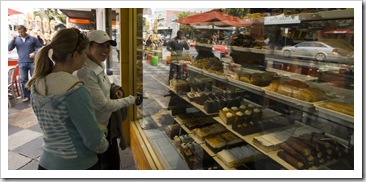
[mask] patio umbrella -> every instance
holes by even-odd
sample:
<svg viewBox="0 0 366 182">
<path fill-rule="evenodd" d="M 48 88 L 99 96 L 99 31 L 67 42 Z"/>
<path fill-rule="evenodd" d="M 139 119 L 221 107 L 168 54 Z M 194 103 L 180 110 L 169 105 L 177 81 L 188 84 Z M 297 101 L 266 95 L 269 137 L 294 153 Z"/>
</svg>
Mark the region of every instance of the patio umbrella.
<svg viewBox="0 0 366 182">
<path fill-rule="evenodd" d="M 187 17 L 174 20 L 174 22 L 185 24 L 194 25 L 206 26 L 209 25 L 222 27 L 239 26 L 250 26 L 251 22 L 241 19 L 238 17 L 230 15 L 225 13 L 220 9 L 213 9 L 213 10 L 193 15 Z"/>
<path fill-rule="evenodd" d="M 8 16 L 19 14 L 23 14 L 23 13 L 12 9 L 8 8 Z"/>
</svg>

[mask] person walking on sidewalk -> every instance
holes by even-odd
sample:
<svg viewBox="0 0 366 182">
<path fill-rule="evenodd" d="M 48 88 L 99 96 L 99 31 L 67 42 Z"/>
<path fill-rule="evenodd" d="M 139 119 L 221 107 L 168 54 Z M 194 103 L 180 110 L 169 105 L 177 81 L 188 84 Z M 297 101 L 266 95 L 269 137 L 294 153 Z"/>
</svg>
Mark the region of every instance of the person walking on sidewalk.
<svg viewBox="0 0 366 182">
<path fill-rule="evenodd" d="M 93 107 L 97 120 L 100 125 L 104 130 L 107 135 L 107 138 L 110 143 L 108 150 L 104 153 L 99 155 L 99 164 L 101 169 L 112 170 L 120 170 L 120 159 L 117 138 L 111 138 L 110 127 L 110 119 L 112 112 L 116 111 L 120 109 L 134 104 L 136 99 L 134 96 L 130 95 L 126 97 L 123 94 L 122 90 L 117 91 L 115 95 L 118 99 L 111 99 L 110 93 L 112 85 L 105 72 L 104 62 L 109 55 L 111 50 L 111 46 L 116 46 L 116 42 L 110 38 L 108 34 L 101 30 L 94 30 L 88 33 L 89 42 L 89 51 L 87 56 L 88 58 L 82 69 L 78 70 L 76 74 L 79 80 L 83 81 L 90 91 L 91 92 Z"/>
<path fill-rule="evenodd" d="M 33 110 L 36 115 L 43 133 L 43 138 L 44 142 L 39 164 L 38 170 L 56 170 L 99 169 L 97 153 L 102 153 L 106 151 L 109 145 L 102 130 L 99 126 L 93 111 L 91 95 L 87 88 L 72 73 L 82 67 L 86 61 L 89 43 L 88 38 L 76 28 L 68 28 L 57 31 L 50 44 L 40 49 L 36 57 L 34 75 L 29 81 L 26 86 L 31 89 L 31 103 Z"/>
<path fill-rule="evenodd" d="M 34 58 L 39 48 L 43 47 L 42 46 L 36 37 L 34 37 L 26 33 L 27 32 L 27 28 L 23 25 L 19 25 L 17 28 L 19 36 L 13 36 L 13 39 L 9 42 L 8 47 L 8 51 L 12 51 L 15 47 L 17 49 L 18 57 L 18 61 L 19 71 L 21 79 L 21 83 L 23 90 L 24 95 L 23 102 L 25 102 L 29 101 L 30 95 L 30 90 L 26 89 L 25 85 L 28 81 L 29 80 L 28 75 L 32 76 L 34 69 Z"/>
<path fill-rule="evenodd" d="M 183 58 L 182 57 L 183 53 L 183 49 L 188 50 L 189 50 L 189 46 L 185 38 L 183 36 L 182 38 L 183 32 L 180 30 L 177 31 L 177 36 L 169 41 L 167 44 L 167 50 L 171 52 L 171 59 L 172 61 L 170 65 L 169 80 L 169 81 L 173 79 L 175 74 L 176 74 L 176 78 L 174 79 L 181 79 L 183 74 L 182 67 L 178 65 L 177 61 L 178 61 Z"/>
</svg>

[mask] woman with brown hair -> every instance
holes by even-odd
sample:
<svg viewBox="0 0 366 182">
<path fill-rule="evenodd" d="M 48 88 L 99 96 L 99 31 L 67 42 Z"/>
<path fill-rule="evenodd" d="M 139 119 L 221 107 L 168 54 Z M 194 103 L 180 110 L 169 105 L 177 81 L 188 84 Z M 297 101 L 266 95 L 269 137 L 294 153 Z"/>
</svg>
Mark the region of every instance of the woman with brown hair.
<svg viewBox="0 0 366 182">
<path fill-rule="evenodd" d="M 86 61 L 89 44 L 88 38 L 77 29 L 71 28 L 59 30 L 53 38 L 51 42 L 40 50 L 36 56 L 34 75 L 27 84 L 27 88 L 31 88 L 32 95 L 31 100 L 32 107 L 36 115 L 43 133 L 43 150 L 41 155 L 38 169 L 43 169 L 54 170 L 99 169 L 97 164 L 98 160 L 97 153 L 102 153 L 107 150 L 109 145 L 102 130 L 98 126 L 92 106 L 92 102 L 90 94 L 88 90 L 72 73 L 82 67 Z"/>
</svg>

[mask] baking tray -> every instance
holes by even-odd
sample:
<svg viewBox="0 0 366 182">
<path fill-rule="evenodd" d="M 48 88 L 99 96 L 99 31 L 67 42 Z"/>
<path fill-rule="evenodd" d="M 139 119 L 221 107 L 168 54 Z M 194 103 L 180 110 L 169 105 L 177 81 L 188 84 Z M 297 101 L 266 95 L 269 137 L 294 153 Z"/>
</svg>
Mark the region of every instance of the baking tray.
<svg viewBox="0 0 366 182">
<path fill-rule="evenodd" d="M 315 109 L 322 113 L 335 117 L 345 120 L 351 123 L 354 123 L 354 116 L 352 116 L 339 112 L 323 107 L 321 106 L 326 103 L 328 102 L 326 101 L 322 101 L 314 103 Z"/>
<path fill-rule="evenodd" d="M 310 108 L 314 108 L 314 106 L 312 102 L 308 102 L 300 100 L 295 98 L 280 94 L 276 92 L 268 91 L 268 87 L 260 87 L 265 91 L 265 95 L 266 94 L 273 97 L 281 100 L 287 102 L 291 103 L 297 106 L 302 106 L 302 107 L 310 109 Z"/>
</svg>

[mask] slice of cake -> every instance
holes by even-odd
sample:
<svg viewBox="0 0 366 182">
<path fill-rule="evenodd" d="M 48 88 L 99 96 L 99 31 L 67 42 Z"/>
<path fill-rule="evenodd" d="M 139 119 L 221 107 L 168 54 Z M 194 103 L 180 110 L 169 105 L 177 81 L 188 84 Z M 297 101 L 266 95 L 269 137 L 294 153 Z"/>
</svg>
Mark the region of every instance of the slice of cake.
<svg viewBox="0 0 366 182">
<path fill-rule="evenodd" d="M 225 141 L 226 143 L 226 148 L 232 148 L 238 146 L 244 142 L 244 140 L 243 140 L 231 132 L 226 132 L 220 135 Z"/>
<path fill-rule="evenodd" d="M 214 152 L 216 153 L 220 151 L 225 147 L 226 143 L 226 142 L 220 135 L 217 135 L 213 136 L 205 138 L 206 143 L 209 148 Z"/>
<path fill-rule="evenodd" d="M 232 124 L 234 122 L 235 118 L 231 111 L 231 110 L 226 107 L 225 107 L 219 111 L 219 116 L 224 123 L 227 124 Z"/>
</svg>

